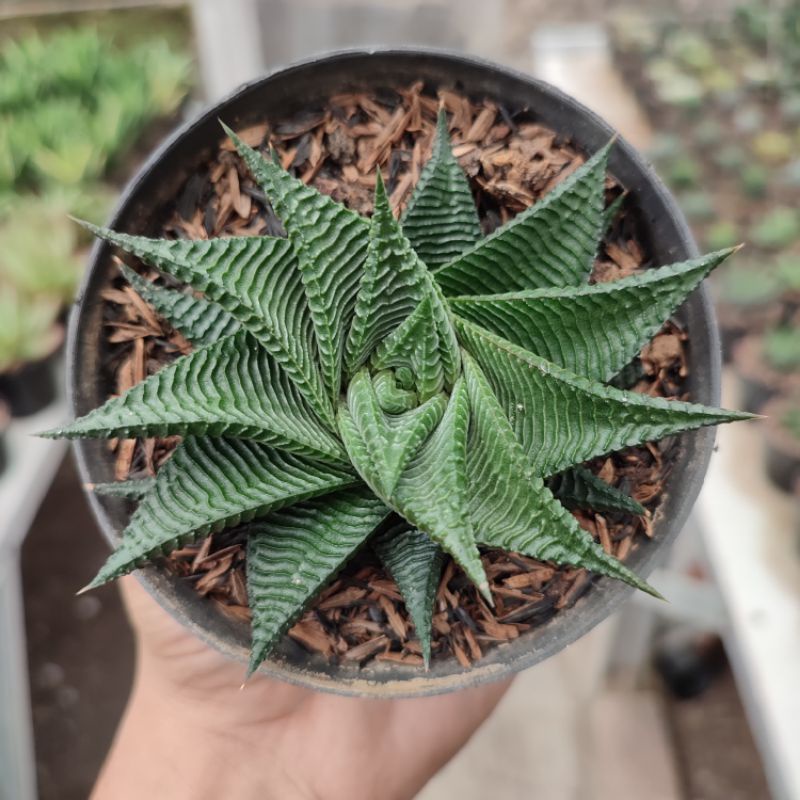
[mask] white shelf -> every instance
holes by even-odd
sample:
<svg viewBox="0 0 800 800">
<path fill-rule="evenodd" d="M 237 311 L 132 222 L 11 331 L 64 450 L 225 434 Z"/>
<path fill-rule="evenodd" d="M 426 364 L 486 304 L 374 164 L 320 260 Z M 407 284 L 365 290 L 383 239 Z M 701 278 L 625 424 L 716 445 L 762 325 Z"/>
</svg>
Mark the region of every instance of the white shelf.
<svg viewBox="0 0 800 800">
<path fill-rule="evenodd" d="M 721 427 L 718 432 L 719 451 L 715 454 L 697 507 L 708 555 L 726 607 L 728 619 L 726 641 L 740 690 L 761 754 L 774 798 L 800 800 L 800 550 L 798 546 L 798 500 L 780 492 L 769 485 L 763 465 L 763 445 L 758 421 Z M 726 376 L 724 396 L 728 407 L 736 407 L 732 376 Z"/>
<path fill-rule="evenodd" d="M 8 461 L 5 471 L 0 476 L 0 559 L 7 551 L 15 552 L 21 544 L 62 459 L 67 445 L 66 441 L 41 439 L 34 434 L 64 423 L 68 417 L 64 403 L 56 403 L 34 415 L 13 421 L 6 437 L 6 445 Z"/>
</svg>

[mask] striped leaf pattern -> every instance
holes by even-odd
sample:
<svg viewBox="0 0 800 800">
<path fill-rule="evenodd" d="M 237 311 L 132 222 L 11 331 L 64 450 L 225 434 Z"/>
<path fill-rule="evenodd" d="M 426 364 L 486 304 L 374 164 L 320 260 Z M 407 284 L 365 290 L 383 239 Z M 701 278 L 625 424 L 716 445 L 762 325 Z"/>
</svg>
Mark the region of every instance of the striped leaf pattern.
<svg viewBox="0 0 800 800">
<path fill-rule="evenodd" d="M 414 249 L 428 268 L 433 269 L 443 266 L 479 242 L 482 235 L 477 212 L 468 181 L 452 152 L 448 135 L 446 114 L 443 109 L 439 112 L 436 135 L 431 157 L 425 166 L 416 185 L 402 218 L 403 231 L 410 241 Z"/>
<path fill-rule="evenodd" d="M 121 269 L 124 276 L 141 297 L 151 305 L 173 328 L 181 333 L 187 341 L 196 346 L 200 347 L 212 344 L 222 338 L 238 331 L 241 324 L 219 305 L 202 298 L 180 291 L 159 286 L 143 278 L 126 265 L 122 265 Z"/>
<path fill-rule="evenodd" d="M 313 325 L 305 300 L 305 293 L 291 244 L 288 240 L 270 237 L 233 237 L 208 240 L 161 240 L 119 233 L 85 224 L 95 235 L 203 292 L 207 298 L 219 304 L 251 332 L 284 368 L 323 419 L 332 424 L 333 411 L 316 364 Z"/>
<path fill-rule="evenodd" d="M 424 663 L 427 669 L 431 656 L 431 632 L 434 603 L 444 561 L 444 554 L 440 547 L 425 534 L 411 527 L 403 520 L 395 520 L 393 524 L 381 529 L 373 540 L 373 545 L 382 563 L 397 585 L 415 627 L 421 646 Z"/>
<path fill-rule="evenodd" d="M 486 378 L 476 363 L 469 355 L 464 355 L 465 378 L 468 389 L 473 417 L 468 458 L 469 508 L 477 539 L 481 544 L 523 554 L 534 558 L 579 566 L 620 579 L 653 594 L 648 585 L 602 549 L 553 496 L 533 470 Z"/>
<path fill-rule="evenodd" d="M 242 525 L 234 535 L 247 539 L 247 581 L 254 628 L 250 672 L 256 670 L 286 631 L 344 564 L 368 541 L 397 583 L 416 628 L 426 665 L 431 659 L 433 605 L 445 555 L 451 556 L 490 603 L 491 594 L 478 547 L 499 548 L 612 576 L 653 594 L 653 590 L 581 530 L 569 507 L 643 514 L 642 506 L 580 465 L 594 457 L 700 426 L 747 418 L 744 414 L 641 395 L 608 384 L 628 385 L 624 369 L 682 301 L 730 251 L 647 271 L 610 284 L 588 285 L 596 250 L 622 199 L 604 208 L 608 145 L 532 207 L 483 239 L 467 181 L 449 147 L 446 119 L 441 113 L 432 153 L 400 223 L 396 222 L 379 174 L 371 222 L 306 185 L 229 132 L 240 155 L 281 219 L 288 237 L 236 237 L 197 241 L 164 241 L 87 226 L 102 238 L 202 293 L 203 297 L 158 286 L 123 268 L 134 289 L 197 348 L 70 425 L 44 435 L 67 437 L 185 437 L 155 477 L 95 486 L 97 493 L 140 501 L 119 545 L 89 587 L 100 585 L 203 535 Z"/>
<path fill-rule="evenodd" d="M 366 488 L 337 492 L 326 497 L 303 502 L 282 510 L 273 512 L 250 526 L 247 547 L 247 582 L 249 601 L 253 613 L 251 655 L 248 674 L 252 674 L 265 659 L 276 642 L 299 617 L 314 598 L 363 544 L 388 514 L 388 509 Z"/>
<path fill-rule="evenodd" d="M 492 294 L 557 286 L 574 286 L 585 282 L 588 278 L 603 228 L 604 188 L 606 167 L 610 143 L 537 203 L 435 273 L 438 282 L 448 296 L 478 294 Z"/>
<path fill-rule="evenodd" d="M 351 460 L 365 480 L 378 495 L 388 500 L 394 493 L 401 475 L 412 457 L 442 419 L 448 403 L 445 394 L 439 394 L 417 407 L 398 415 L 386 415 L 382 409 L 367 369 L 362 369 L 353 378 L 348 388 L 347 403 L 340 406 L 339 417 L 339 429 Z"/>
<path fill-rule="evenodd" d="M 348 371 L 351 375 L 369 356 L 376 346 L 405 321 L 415 309 L 427 288 L 425 268 L 401 230 L 391 211 L 382 178 L 378 172 L 376 186 L 374 210 L 370 229 L 369 246 L 354 310 L 353 320 L 346 346 L 346 360 Z"/>
<path fill-rule="evenodd" d="M 455 313 L 544 358 L 584 377 L 602 381 L 609 380 L 634 358 L 659 330 L 664 322 L 709 273 L 734 251 L 726 250 L 686 262 L 650 270 L 608 283 L 495 295 L 453 298 L 449 301 Z"/>
<path fill-rule="evenodd" d="M 646 509 L 631 497 L 615 487 L 611 486 L 584 467 L 576 466 L 554 476 L 548 482 L 548 487 L 556 498 L 568 509 L 593 509 L 598 511 L 625 512 L 638 515 L 646 514 Z"/>
<path fill-rule="evenodd" d="M 546 477 L 597 456 L 680 432 L 710 425 L 751 418 L 752 415 L 659 398 L 612 388 L 576 375 L 469 322 L 457 320 L 457 328 L 467 348 L 483 370 L 528 457 L 535 475 Z"/>
<path fill-rule="evenodd" d="M 201 438 L 189 437 L 181 443 L 165 466 L 159 471 L 154 486 L 138 506 L 123 534 L 122 542 L 106 562 L 89 586 L 93 588 L 131 571 L 146 561 L 168 553 L 182 544 L 266 514 L 270 511 L 356 485 L 359 481 L 348 468 L 320 463 L 305 457 L 290 454 L 256 443 L 233 439 Z"/>
<path fill-rule="evenodd" d="M 68 426 L 44 435 L 65 438 L 164 436 L 170 435 L 221 436 L 250 439 L 295 452 L 326 459 L 343 460 L 344 454 L 338 441 L 320 422 L 295 385 L 277 363 L 249 332 L 242 330 L 174 362 Z"/>
<path fill-rule="evenodd" d="M 151 477 L 144 478 L 124 480 L 106 483 L 95 484 L 88 487 L 98 495 L 140 501 L 153 487 L 155 483 L 155 479 Z"/>
<path fill-rule="evenodd" d="M 346 328 L 354 307 L 368 247 L 369 223 L 357 214 L 291 176 L 277 164 L 246 145 L 230 130 L 226 129 L 255 178 L 260 183 L 287 231 L 296 255 L 306 293 L 306 299 L 314 324 L 323 380 L 333 402 L 338 401 Z"/>
</svg>

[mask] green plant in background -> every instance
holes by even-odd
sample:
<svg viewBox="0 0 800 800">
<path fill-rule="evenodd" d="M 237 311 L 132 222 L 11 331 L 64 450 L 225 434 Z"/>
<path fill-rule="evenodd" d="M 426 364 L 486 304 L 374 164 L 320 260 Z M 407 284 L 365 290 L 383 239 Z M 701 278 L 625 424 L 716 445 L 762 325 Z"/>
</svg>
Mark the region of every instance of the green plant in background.
<svg viewBox="0 0 800 800">
<path fill-rule="evenodd" d="M 766 332 L 763 337 L 762 350 L 767 361 L 772 367 L 781 372 L 794 372 L 800 368 L 800 330 L 793 327 L 781 327 Z"/>
<path fill-rule="evenodd" d="M 791 244 L 800 237 L 800 217 L 795 209 L 784 207 L 776 207 L 763 216 L 752 228 L 749 237 L 756 246 L 766 249 L 781 249 Z"/>
<path fill-rule="evenodd" d="M 0 284 L 0 355 L 0 374 L 8 372 L 26 362 L 35 361 L 50 355 L 61 342 L 61 330 L 57 322 L 61 307 L 58 302 L 48 298 L 28 298 L 19 295 L 9 287 Z"/>
<path fill-rule="evenodd" d="M 769 186 L 770 172 L 767 168 L 757 163 L 748 163 L 741 169 L 740 180 L 742 191 L 749 197 L 754 199 L 763 197 L 766 193 Z"/>
<path fill-rule="evenodd" d="M 622 391 L 606 384 L 631 361 L 681 302 L 731 250 L 644 272 L 612 283 L 590 285 L 588 280 L 605 223 L 604 186 L 610 144 L 535 205 L 486 238 L 482 237 L 470 187 L 450 149 L 443 113 L 433 150 L 400 224 L 394 218 L 379 174 L 371 222 L 300 182 L 227 131 L 283 223 L 289 238 L 253 237 L 187 241 L 154 240 L 92 227 L 98 236 L 205 293 L 203 301 L 153 286 L 147 292 L 197 349 L 50 437 L 184 436 L 181 444 L 145 491 L 118 547 L 89 586 L 99 585 L 202 535 L 246 522 L 248 594 L 254 622 L 251 673 L 269 654 L 285 631 L 358 548 L 371 543 L 402 591 L 428 661 L 433 598 L 446 552 L 491 603 L 491 595 L 478 546 L 499 548 L 562 564 L 575 564 L 652 592 L 650 587 L 602 549 L 548 489 L 544 481 L 601 454 L 686 430 L 744 418 L 748 415 Z M 566 505 L 584 503 L 588 494 L 622 510 L 641 507 L 583 469 L 559 489 Z M 226 335 L 209 338 L 208 314 Z M 186 303 L 196 303 L 197 314 L 185 315 Z"/>
<path fill-rule="evenodd" d="M 791 137 L 782 131 L 768 130 L 759 133 L 754 139 L 752 143 L 753 152 L 760 161 L 769 165 L 779 165 L 788 161 L 795 150 Z"/>
<path fill-rule="evenodd" d="M 188 90 L 190 61 L 186 56 L 171 51 L 162 41 L 155 40 L 127 48 L 118 48 L 91 29 L 68 29 L 43 39 L 34 35 L 5 43 L 0 56 L 0 187 L 13 188 L 73 185 L 96 179 L 118 158 L 153 120 L 174 113 Z"/>
<path fill-rule="evenodd" d="M 755 263 L 744 263 L 727 270 L 720 276 L 720 300 L 731 305 L 744 306 L 761 306 L 776 300 L 780 295 L 784 287 L 782 280 L 774 268 Z"/>
</svg>

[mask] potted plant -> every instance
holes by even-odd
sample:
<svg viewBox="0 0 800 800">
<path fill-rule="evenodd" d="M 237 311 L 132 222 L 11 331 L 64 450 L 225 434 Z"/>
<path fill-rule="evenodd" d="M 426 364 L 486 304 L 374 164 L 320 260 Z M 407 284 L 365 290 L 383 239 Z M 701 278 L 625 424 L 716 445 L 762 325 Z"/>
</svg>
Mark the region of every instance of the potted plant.
<svg viewBox="0 0 800 800">
<path fill-rule="evenodd" d="M 109 229 L 92 229 L 101 238 L 71 323 L 69 369 L 75 422 L 49 435 L 73 437 L 86 483 L 123 482 L 90 500 L 107 538 L 118 548 L 92 585 L 132 570 L 141 558 L 169 552 L 168 564 L 137 571 L 166 609 L 215 647 L 279 678 L 333 691 L 387 696 L 441 692 L 497 678 L 549 656 L 603 619 L 634 586 L 651 591 L 642 577 L 679 530 L 698 491 L 713 437 L 705 426 L 748 416 L 651 396 L 687 395 L 697 403 L 714 403 L 718 392 L 718 345 L 707 297 L 695 288 L 731 250 L 697 258 L 683 221 L 665 190 L 635 152 L 587 110 L 547 85 L 464 56 L 391 51 L 340 54 L 299 65 L 245 87 L 175 134 L 133 181 Z M 615 450 L 690 428 L 696 432 L 615 458 Z M 141 277 L 120 278 L 111 245 L 128 254 Z M 626 378 L 639 393 L 605 385 L 635 359 Z M 558 475 L 561 504 L 543 482 Z M 114 437 L 118 450 L 111 454 L 102 437 Z M 233 126 L 222 136 L 217 117 Z M 591 580 L 586 567 L 608 577 Z"/>
<path fill-rule="evenodd" d="M 788 392 L 798 385 L 798 374 L 800 370 L 800 331 L 794 326 L 780 326 L 767 331 L 763 334 L 747 336 L 737 343 L 734 353 L 734 360 L 741 387 L 741 406 L 747 410 L 758 413 L 766 402 L 775 394 Z"/>
<path fill-rule="evenodd" d="M 54 367 L 64 339 L 63 325 L 59 321 L 61 304 L 50 299 L 31 299 L 18 294 L 12 288 L 0 284 L 0 382 L 0 398 L 7 403 L 13 416 L 26 416 L 37 412 L 52 402 L 56 394 L 56 381 Z"/>
</svg>

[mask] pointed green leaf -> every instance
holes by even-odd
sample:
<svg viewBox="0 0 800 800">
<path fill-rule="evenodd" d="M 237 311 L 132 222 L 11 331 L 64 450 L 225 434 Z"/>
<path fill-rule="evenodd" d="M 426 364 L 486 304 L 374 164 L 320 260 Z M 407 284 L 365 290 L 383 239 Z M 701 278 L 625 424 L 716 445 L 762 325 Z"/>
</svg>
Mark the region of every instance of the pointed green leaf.
<svg viewBox="0 0 800 800">
<path fill-rule="evenodd" d="M 153 488 L 141 501 L 124 532 L 122 541 L 88 587 L 93 588 L 133 570 L 146 561 L 170 552 L 181 544 L 261 516 L 270 511 L 358 484 L 358 480 L 349 470 L 280 451 L 256 443 L 239 440 L 188 437 L 179 445 L 170 459 L 159 471 Z"/>
<path fill-rule="evenodd" d="M 269 237 L 234 237 L 205 240 L 161 240 L 119 233 L 84 223 L 85 227 L 99 237 L 138 257 L 146 263 L 187 283 L 221 306 L 257 337 L 281 365 L 326 423 L 333 424 L 333 411 L 316 364 L 313 325 L 305 300 L 305 292 L 289 240 Z"/>
<path fill-rule="evenodd" d="M 649 270 L 616 281 L 578 287 L 554 288 L 507 294 L 455 298 L 448 301 L 455 313 L 544 358 L 584 377 L 606 381 L 618 373 L 648 343 L 674 311 L 711 271 L 733 251 L 729 249 L 686 262 Z"/>
<path fill-rule="evenodd" d="M 399 414 L 416 408 L 419 404 L 417 395 L 414 391 L 402 388 L 397 382 L 396 373 L 391 370 L 383 370 L 373 376 L 373 385 L 378 402 L 382 410 L 391 414 Z"/>
<path fill-rule="evenodd" d="M 125 264 L 121 268 L 125 277 L 138 294 L 154 308 L 156 312 L 185 337 L 187 341 L 198 347 L 209 345 L 228 335 L 235 333 L 240 327 L 240 323 L 221 306 L 215 303 L 184 292 L 159 286 L 143 278 Z"/>
<path fill-rule="evenodd" d="M 463 171 L 452 153 L 444 110 L 440 110 L 435 138 L 431 157 L 423 169 L 403 216 L 402 223 L 403 231 L 424 263 L 432 269 L 442 266 L 459 256 L 479 241 L 482 235 L 477 212 L 469 183 Z"/>
<path fill-rule="evenodd" d="M 546 477 L 594 457 L 634 445 L 704 426 L 751 418 L 751 415 L 623 391 L 580 377 L 469 322 L 457 318 L 456 327 L 465 347 L 480 365 L 530 460 L 534 475 Z"/>
<path fill-rule="evenodd" d="M 639 515 L 646 514 L 646 509 L 634 499 L 620 490 L 610 485 L 583 467 L 576 466 L 554 476 L 549 480 L 549 487 L 554 496 L 569 509 L 591 509 L 599 511 L 620 511 Z"/>
<path fill-rule="evenodd" d="M 414 310 L 396 330 L 382 341 L 373 353 L 371 364 L 375 370 L 409 368 L 415 379 L 415 386 L 421 400 L 426 400 L 454 383 L 460 368 L 460 356 L 456 337 L 445 302 L 435 287 L 429 284 L 429 289 Z"/>
<path fill-rule="evenodd" d="M 427 535 L 411 527 L 403 520 L 396 520 L 394 524 L 380 530 L 373 540 L 373 545 L 382 563 L 397 585 L 414 625 L 421 646 L 425 667 L 429 666 L 431 656 L 432 620 L 436 593 L 441 576 L 444 554 L 437 544 Z"/>
<path fill-rule="evenodd" d="M 568 511 L 555 500 L 541 478 L 536 476 L 485 376 L 472 358 L 464 354 L 465 379 L 469 394 L 472 416 L 468 454 L 468 490 L 470 514 L 478 541 L 485 545 L 523 554 L 534 558 L 583 567 L 619 579 L 650 593 L 655 593 L 650 587 L 616 559 L 606 554 Z"/>
<path fill-rule="evenodd" d="M 323 379 L 332 400 L 336 402 L 339 396 L 346 326 L 352 315 L 368 246 L 369 224 L 367 220 L 292 176 L 276 163 L 266 159 L 257 151 L 247 146 L 229 128 L 225 128 L 254 177 L 261 185 L 286 229 L 296 255 L 306 293 L 307 303 L 314 323 Z"/>
<path fill-rule="evenodd" d="M 583 284 L 588 278 L 603 229 L 604 184 L 607 161 L 610 148 L 610 143 L 550 192 L 540 201 L 482 240 L 471 249 L 436 272 L 436 279 L 447 295 L 492 294 L 542 288 L 550 286 L 571 286 Z"/>
<path fill-rule="evenodd" d="M 426 269 L 402 232 L 392 213 L 380 173 L 378 171 L 375 196 L 375 206 L 370 229 L 369 246 L 354 311 L 354 316 L 346 345 L 346 364 L 351 375 L 368 357 L 375 347 L 402 323 L 414 310 L 421 299 L 426 288 Z"/>
<path fill-rule="evenodd" d="M 417 407 L 398 415 L 386 415 L 381 408 L 369 374 L 366 369 L 360 369 L 352 379 L 347 392 L 347 412 L 344 416 L 344 428 L 341 424 L 343 412 L 340 412 L 340 428 L 346 446 L 352 455 L 354 449 L 360 454 L 356 462 L 366 481 L 381 497 L 390 498 L 395 490 L 399 478 L 409 461 L 441 420 L 447 406 L 447 398 L 441 393 Z"/>
<path fill-rule="evenodd" d="M 134 500 L 138 501 L 154 487 L 155 479 L 151 477 L 144 478 L 125 480 L 106 483 L 102 483 L 86 486 L 99 495 Z"/>
<path fill-rule="evenodd" d="M 295 452 L 328 459 L 343 460 L 344 454 L 336 438 L 325 429 L 299 391 L 269 354 L 248 331 L 241 331 L 178 359 L 125 392 L 67 426 L 44 434 L 51 438 L 96 437 L 100 438 L 181 435 L 223 436 L 250 439 Z"/>
<path fill-rule="evenodd" d="M 268 655 L 280 638 L 299 617 L 314 598 L 361 546 L 390 511 L 366 487 L 336 493 L 321 499 L 307 501 L 280 511 L 275 511 L 250 526 L 247 551 L 247 583 L 249 602 L 252 613 L 252 647 L 248 675 L 253 673 Z"/>
<path fill-rule="evenodd" d="M 353 391 L 348 393 L 348 402 L 340 404 L 338 418 L 340 433 L 353 465 L 368 484 L 384 501 L 414 526 L 427 534 L 455 559 L 483 594 L 488 597 L 488 584 L 475 542 L 467 510 L 466 465 L 466 439 L 469 420 L 469 405 L 465 386 L 461 377 L 454 387 L 443 416 L 438 426 L 407 463 L 391 496 L 382 492 L 376 464 L 381 448 L 376 447 L 371 420 Z"/>
</svg>

